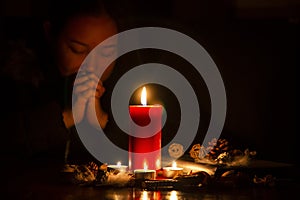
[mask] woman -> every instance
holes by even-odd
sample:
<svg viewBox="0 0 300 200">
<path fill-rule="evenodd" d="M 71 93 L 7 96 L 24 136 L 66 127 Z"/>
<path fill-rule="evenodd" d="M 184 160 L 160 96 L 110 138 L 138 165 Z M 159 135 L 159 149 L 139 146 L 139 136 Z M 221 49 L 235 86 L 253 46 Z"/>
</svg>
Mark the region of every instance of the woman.
<svg viewBox="0 0 300 200">
<path fill-rule="evenodd" d="M 45 43 L 38 40 L 31 42 L 26 41 L 21 43 L 15 42 L 6 45 L 10 50 L 3 54 L 1 70 L 4 91 L 11 95 L 5 102 L 6 109 L 3 113 L 2 119 L 4 130 L 12 134 L 5 134 L 2 147 L 5 155 L 9 160 L 13 157 L 30 158 L 34 157 L 53 158 L 61 160 L 68 158 L 64 154 L 65 146 L 71 138 L 73 147 L 84 154 L 86 159 L 91 159 L 76 135 L 74 125 L 85 122 L 96 128 L 99 123 L 101 128 L 105 128 L 108 118 L 107 114 L 101 106 L 101 98 L 105 90 L 102 83 L 107 80 L 113 69 L 114 63 L 109 66 L 98 81 L 97 73 L 98 67 L 85 68 L 74 83 L 75 77 L 85 58 L 98 44 L 117 33 L 117 24 L 108 11 L 106 4 L 99 0 L 64 0 L 60 1 L 51 1 L 50 14 L 43 24 Z M 114 46 L 110 46 L 104 49 L 106 56 L 112 56 L 116 50 Z M 91 115 L 93 105 L 96 109 L 97 120 Z M 76 120 L 72 116 L 75 108 L 77 113 Z M 72 107 L 72 90 L 75 97 Z M 76 154 L 75 162 L 80 162 Z"/>
<path fill-rule="evenodd" d="M 67 16 L 61 21 L 54 20 L 45 23 L 45 30 L 48 41 L 54 51 L 55 61 L 61 75 L 66 77 L 77 73 L 82 63 L 91 50 L 95 48 L 100 43 L 109 37 L 117 33 L 117 27 L 115 22 L 104 9 L 103 5 L 99 4 L 99 1 L 95 1 L 94 10 L 82 10 L 84 9 L 73 10 L 73 15 Z M 92 98 L 100 99 L 105 89 L 102 84 L 109 76 L 114 65 L 110 65 L 101 78 L 101 81 L 97 82 L 97 78 L 95 74 L 96 67 L 91 67 L 84 69 L 86 73 L 81 75 L 77 80 L 74 86 L 74 94 L 78 97 L 74 103 L 74 109 L 78 109 L 83 116 L 76 117 L 80 121 L 74 122 L 71 109 L 67 108 L 63 111 L 64 121 L 67 128 L 73 127 L 74 123 L 78 123 L 83 119 L 85 112 L 90 123 L 98 123 L 89 117 L 90 107 L 94 106 L 91 102 Z M 100 106 L 100 101 L 96 101 L 96 108 L 98 119 L 102 128 L 105 127 L 107 120 L 107 115 Z M 114 46 L 110 46 L 105 48 L 106 56 L 112 56 L 115 51 Z M 96 87 L 96 96 L 93 96 L 93 92 Z M 73 1 L 74 4 L 78 3 Z"/>
</svg>

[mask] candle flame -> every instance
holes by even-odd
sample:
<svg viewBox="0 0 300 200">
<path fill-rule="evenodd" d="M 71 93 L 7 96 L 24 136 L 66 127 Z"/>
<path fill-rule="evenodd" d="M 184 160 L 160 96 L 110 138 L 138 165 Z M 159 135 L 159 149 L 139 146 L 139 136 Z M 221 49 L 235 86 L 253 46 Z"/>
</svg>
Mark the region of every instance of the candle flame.
<svg viewBox="0 0 300 200">
<path fill-rule="evenodd" d="M 144 163 L 144 170 L 148 170 L 148 167 L 145 161 Z"/>
<path fill-rule="evenodd" d="M 119 162 L 121 161 L 117 162 L 117 166 L 120 167 L 121 167 L 121 162 Z"/>
<path fill-rule="evenodd" d="M 160 160 L 158 158 L 156 161 L 156 169 L 159 169 L 161 165 Z"/>
<path fill-rule="evenodd" d="M 148 192 L 144 190 L 142 193 L 142 200 L 148 200 Z"/>
<path fill-rule="evenodd" d="M 173 168 L 177 168 L 177 165 L 175 161 L 173 161 L 172 166 Z"/>
<path fill-rule="evenodd" d="M 142 90 L 141 99 L 141 104 L 145 106 L 146 104 L 147 106 L 147 96 L 146 87 L 144 86 Z"/>
<path fill-rule="evenodd" d="M 171 191 L 170 200 L 178 200 L 178 196 L 177 191 Z"/>
</svg>

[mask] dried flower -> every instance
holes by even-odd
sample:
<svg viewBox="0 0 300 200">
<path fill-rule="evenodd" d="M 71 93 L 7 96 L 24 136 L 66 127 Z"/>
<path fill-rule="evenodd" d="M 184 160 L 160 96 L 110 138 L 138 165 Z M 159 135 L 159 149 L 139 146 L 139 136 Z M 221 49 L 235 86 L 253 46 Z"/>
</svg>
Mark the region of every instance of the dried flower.
<svg viewBox="0 0 300 200">
<path fill-rule="evenodd" d="M 184 154 L 184 150 L 182 145 L 177 143 L 174 143 L 170 145 L 168 149 L 169 154 L 172 158 L 176 158 L 176 159 L 180 157 Z"/>
</svg>

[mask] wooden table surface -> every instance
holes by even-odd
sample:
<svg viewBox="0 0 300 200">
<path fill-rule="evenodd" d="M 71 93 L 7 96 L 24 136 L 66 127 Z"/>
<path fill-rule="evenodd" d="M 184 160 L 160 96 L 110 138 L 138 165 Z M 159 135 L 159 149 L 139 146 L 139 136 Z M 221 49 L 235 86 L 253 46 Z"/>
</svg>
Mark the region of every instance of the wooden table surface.
<svg viewBox="0 0 300 200">
<path fill-rule="evenodd" d="M 84 199 L 91 200 L 97 199 L 126 200 L 164 199 L 179 200 L 183 199 L 192 200 L 196 199 L 211 200 L 229 199 L 227 200 L 238 199 L 246 200 L 251 199 L 288 199 L 295 195 L 299 197 L 300 188 L 299 181 L 291 180 L 289 176 L 286 180 L 281 175 L 279 184 L 278 184 L 273 187 L 241 187 L 237 186 L 233 187 L 217 188 L 206 188 L 206 187 L 188 190 L 187 189 L 165 190 L 144 190 L 140 188 L 122 187 L 101 187 L 83 186 L 75 185 L 61 181 L 57 168 L 55 166 L 47 165 L 42 165 L 31 168 L 9 167 L 1 169 L 4 184 L 1 187 L 1 196 L 7 199 L 37 199 L 78 200 Z"/>
</svg>

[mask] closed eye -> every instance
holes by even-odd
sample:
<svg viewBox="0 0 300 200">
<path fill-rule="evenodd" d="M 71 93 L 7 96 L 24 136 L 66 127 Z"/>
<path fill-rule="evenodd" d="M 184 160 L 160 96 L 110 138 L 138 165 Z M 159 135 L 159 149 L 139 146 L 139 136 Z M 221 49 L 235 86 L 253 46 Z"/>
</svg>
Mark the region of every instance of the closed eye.
<svg viewBox="0 0 300 200">
<path fill-rule="evenodd" d="M 72 41 L 69 42 L 68 46 L 71 51 L 76 54 L 87 54 L 89 51 L 88 45 L 82 43 L 77 41 L 72 40 Z"/>
</svg>

